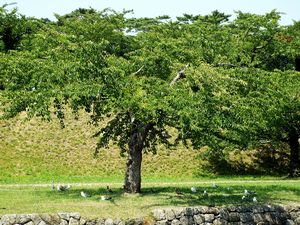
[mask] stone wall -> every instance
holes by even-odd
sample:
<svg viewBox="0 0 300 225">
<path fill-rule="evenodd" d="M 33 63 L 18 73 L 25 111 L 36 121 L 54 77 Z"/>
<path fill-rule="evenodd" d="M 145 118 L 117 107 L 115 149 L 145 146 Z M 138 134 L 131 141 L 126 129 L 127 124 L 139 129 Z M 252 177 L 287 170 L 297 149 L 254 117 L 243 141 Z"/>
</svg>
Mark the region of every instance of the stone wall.
<svg viewBox="0 0 300 225">
<path fill-rule="evenodd" d="M 300 225 L 300 207 L 285 207 L 285 208 L 278 206 L 263 205 L 259 206 L 233 206 L 224 208 L 208 207 L 201 207 L 169 209 L 158 209 L 153 211 L 153 215 L 156 225 L 179 225 L 184 224 L 188 225 L 190 224 L 223 225 L 252 225 L 256 224 L 263 225 Z"/>
<path fill-rule="evenodd" d="M 192 207 L 184 208 L 162 209 L 157 209 L 152 212 L 152 217 L 145 218 L 121 220 L 105 219 L 90 219 L 84 218 L 78 213 L 39 214 L 13 214 L 0 216 L 0 225 L 149 225 L 153 224 L 160 225 L 194 225 L 198 224 L 209 225 L 252 225 L 256 224 L 263 225 L 300 225 L 300 206 L 294 207 L 287 207 L 264 205 L 259 206 L 234 206 L 221 208 L 213 207 Z"/>
</svg>

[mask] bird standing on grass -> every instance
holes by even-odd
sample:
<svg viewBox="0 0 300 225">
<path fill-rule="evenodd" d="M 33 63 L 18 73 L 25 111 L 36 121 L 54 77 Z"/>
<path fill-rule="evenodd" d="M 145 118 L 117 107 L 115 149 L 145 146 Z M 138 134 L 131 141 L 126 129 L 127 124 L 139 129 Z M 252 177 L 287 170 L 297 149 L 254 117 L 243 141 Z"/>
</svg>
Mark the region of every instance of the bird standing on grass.
<svg viewBox="0 0 300 225">
<path fill-rule="evenodd" d="M 184 195 L 179 189 L 178 187 L 177 189 L 176 187 L 175 192 L 178 196 L 180 196 Z"/>
<path fill-rule="evenodd" d="M 194 194 L 195 193 L 197 192 L 197 188 L 193 186 L 192 188 L 191 186 L 191 190 Z"/>
<path fill-rule="evenodd" d="M 81 191 L 80 194 L 83 198 L 85 198 L 89 197 L 89 195 L 83 191 Z"/>
<path fill-rule="evenodd" d="M 217 188 L 218 187 L 216 183 L 212 183 L 212 188 Z"/>
<path fill-rule="evenodd" d="M 67 190 L 71 188 L 71 185 L 67 184 L 69 185 L 64 185 L 58 184 L 57 187 L 57 191 L 61 191 L 59 192 Z"/>
<path fill-rule="evenodd" d="M 205 189 L 203 192 L 203 197 L 208 197 L 208 193 Z"/>
<path fill-rule="evenodd" d="M 108 186 L 107 187 L 106 192 L 109 193 L 113 193 L 112 189 Z"/>
</svg>

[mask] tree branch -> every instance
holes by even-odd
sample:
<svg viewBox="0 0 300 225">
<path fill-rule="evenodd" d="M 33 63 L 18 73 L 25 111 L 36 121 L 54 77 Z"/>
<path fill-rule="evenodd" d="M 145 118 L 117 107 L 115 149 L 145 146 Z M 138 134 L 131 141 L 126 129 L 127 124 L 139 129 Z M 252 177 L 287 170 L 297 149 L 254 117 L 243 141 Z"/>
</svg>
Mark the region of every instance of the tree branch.
<svg viewBox="0 0 300 225">
<path fill-rule="evenodd" d="M 187 64 L 183 69 L 178 72 L 176 76 L 172 81 L 170 84 L 171 85 L 173 85 L 180 80 L 186 77 L 185 73 L 184 73 L 187 68 L 188 68 L 189 64 Z"/>
</svg>

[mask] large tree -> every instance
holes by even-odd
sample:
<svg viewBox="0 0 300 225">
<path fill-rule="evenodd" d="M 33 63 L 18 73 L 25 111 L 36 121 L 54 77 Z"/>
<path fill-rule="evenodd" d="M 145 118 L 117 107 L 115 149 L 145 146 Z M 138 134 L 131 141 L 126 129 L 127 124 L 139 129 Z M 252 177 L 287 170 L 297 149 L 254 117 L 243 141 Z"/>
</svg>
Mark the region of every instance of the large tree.
<svg viewBox="0 0 300 225">
<path fill-rule="evenodd" d="M 259 86 L 272 90 L 278 86 L 267 85 L 270 80 L 265 77 L 273 77 L 272 73 L 261 74 L 254 70 L 249 70 L 247 74 L 241 70 L 226 71 L 221 68 L 215 69 L 210 64 L 218 66 L 224 62 L 238 66 L 253 66 L 244 63 L 238 64 L 232 56 L 236 42 L 235 36 L 230 35 L 231 31 L 237 32 L 235 26 L 225 24 L 229 16 L 216 12 L 206 17 L 185 15 L 183 19 L 176 22 L 170 21 L 168 17 L 160 17 L 152 19 L 125 19 L 126 11 L 119 13 L 109 10 L 98 12 L 92 9 L 80 9 L 63 16 L 57 15 L 57 23 L 48 23 L 37 32 L 30 35 L 29 41 L 23 41 L 21 50 L 1 53 L 0 62 L 1 79 L 6 89 L 0 92 L 1 98 L 7 101 L 4 118 L 12 117 L 25 110 L 29 117 L 36 116 L 51 120 L 51 108 L 64 127 L 64 108 L 70 107 L 75 115 L 82 109 L 91 114 L 91 121 L 96 125 L 100 124 L 99 131 L 95 134 L 99 139 L 96 152 L 108 145 L 110 141 L 120 147 L 122 154 L 127 154 L 124 191 L 132 193 L 141 192 L 141 169 L 143 152 L 148 151 L 155 152 L 158 142 L 168 146 L 175 145 L 181 141 L 188 146 L 199 148 L 207 145 L 214 149 L 230 146 L 246 147 L 250 142 L 244 134 L 249 127 L 253 130 L 253 137 L 259 138 L 255 123 L 248 124 L 250 116 L 245 112 L 243 107 L 251 107 L 246 100 L 253 100 L 251 94 L 245 94 L 254 87 Z M 260 111 L 256 111 L 262 116 L 256 118 L 261 122 L 267 122 L 271 124 L 272 120 Z M 241 46 L 247 46 L 254 41 L 256 47 L 257 38 L 251 38 Z M 273 99 L 277 100 L 277 95 L 267 92 Z M 265 89 L 257 89 L 258 94 L 263 94 Z M 245 49 L 243 58 L 248 58 L 247 53 Z M 261 83 L 260 76 L 263 76 L 265 82 Z M 238 34 L 243 33 L 239 30 L 247 28 L 238 28 Z M 274 106 L 274 113 L 280 113 Z M 282 91 L 288 90 L 284 85 Z M 235 107 L 242 102 L 241 107 Z M 297 105 L 294 115 L 297 115 Z M 171 135 L 176 136 L 170 140 Z M 170 128 L 174 128 L 171 134 Z"/>
</svg>

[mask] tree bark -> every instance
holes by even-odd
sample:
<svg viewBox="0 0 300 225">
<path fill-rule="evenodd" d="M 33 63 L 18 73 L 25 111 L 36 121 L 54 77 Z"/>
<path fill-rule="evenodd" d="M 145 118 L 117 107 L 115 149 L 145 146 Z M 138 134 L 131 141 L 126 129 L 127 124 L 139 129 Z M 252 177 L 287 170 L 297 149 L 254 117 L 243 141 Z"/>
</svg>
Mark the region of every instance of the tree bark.
<svg viewBox="0 0 300 225">
<path fill-rule="evenodd" d="M 141 191 L 141 173 L 142 155 L 142 151 L 144 146 L 144 142 L 150 130 L 155 125 L 152 123 L 148 123 L 147 125 L 137 124 L 133 130 L 131 135 L 130 138 L 128 145 L 129 148 L 127 161 L 126 165 L 125 182 L 124 188 L 125 192 L 130 193 L 140 193 Z"/>
<path fill-rule="evenodd" d="M 295 128 L 292 128 L 290 132 L 289 133 L 289 137 L 290 155 L 290 169 L 289 176 L 292 177 L 299 176 L 300 172 L 299 169 L 300 169 L 299 150 L 299 136 Z"/>
</svg>

